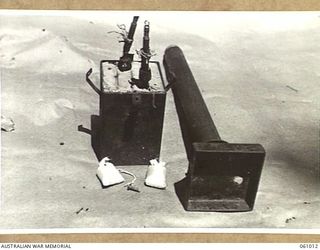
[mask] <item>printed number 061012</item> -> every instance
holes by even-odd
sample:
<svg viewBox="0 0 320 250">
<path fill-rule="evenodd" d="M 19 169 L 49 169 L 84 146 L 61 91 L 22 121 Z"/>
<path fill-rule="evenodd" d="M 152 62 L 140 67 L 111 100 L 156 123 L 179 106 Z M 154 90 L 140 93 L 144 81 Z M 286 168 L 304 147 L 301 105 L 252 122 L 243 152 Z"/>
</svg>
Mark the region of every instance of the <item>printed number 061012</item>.
<svg viewBox="0 0 320 250">
<path fill-rule="evenodd" d="M 304 244 L 300 244 L 300 248 L 305 249 L 318 249 L 318 244 L 309 244 L 311 243 L 307 244 L 306 243 Z"/>
</svg>

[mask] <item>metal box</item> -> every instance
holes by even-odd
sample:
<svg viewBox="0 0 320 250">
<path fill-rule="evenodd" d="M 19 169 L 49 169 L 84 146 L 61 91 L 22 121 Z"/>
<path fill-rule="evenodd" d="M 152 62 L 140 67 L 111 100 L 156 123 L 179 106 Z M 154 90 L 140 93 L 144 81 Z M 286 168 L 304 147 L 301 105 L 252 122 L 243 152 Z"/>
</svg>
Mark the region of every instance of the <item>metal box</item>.
<svg viewBox="0 0 320 250">
<path fill-rule="evenodd" d="M 160 154 L 163 125 L 166 95 L 163 79 L 159 63 L 155 61 L 150 61 L 150 66 L 153 70 L 153 74 L 158 76 L 160 87 L 158 90 L 122 92 L 115 92 L 106 90 L 104 84 L 104 67 L 106 63 L 111 63 L 117 66 L 118 60 L 102 60 L 100 63 L 100 103 L 99 116 L 92 116 L 92 146 L 99 160 L 107 156 L 110 158 L 115 165 L 144 165 L 149 164 L 150 159 L 159 158 Z M 137 65 L 140 62 L 132 62 Z"/>
</svg>

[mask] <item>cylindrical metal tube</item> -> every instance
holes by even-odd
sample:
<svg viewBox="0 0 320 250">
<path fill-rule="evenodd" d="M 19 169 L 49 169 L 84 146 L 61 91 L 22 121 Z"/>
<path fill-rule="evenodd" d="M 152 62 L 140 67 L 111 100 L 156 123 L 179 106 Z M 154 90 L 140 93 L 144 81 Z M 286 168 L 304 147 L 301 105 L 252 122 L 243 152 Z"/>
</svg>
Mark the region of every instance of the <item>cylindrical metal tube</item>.
<svg viewBox="0 0 320 250">
<path fill-rule="evenodd" d="M 139 16 L 134 16 L 128 33 L 128 37 L 129 39 L 133 39 L 134 34 L 136 29 L 138 18 L 139 20 Z"/>
<path fill-rule="evenodd" d="M 124 54 L 130 53 L 129 52 L 133 41 L 133 37 L 136 29 L 138 18 L 139 20 L 139 16 L 134 16 L 133 20 L 130 27 L 127 38 L 128 38 L 128 41 L 125 41 L 125 43 L 123 49 Z"/>
<path fill-rule="evenodd" d="M 188 156 L 190 159 L 191 144 L 194 142 L 220 142 L 221 139 L 216 128 L 196 82 L 185 58 L 181 49 L 176 46 L 171 46 L 166 49 L 164 56 L 164 64 L 168 81 L 171 84 L 177 111 L 184 141 Z"/>
<path fill-rule="evenodd" d="M 150 43 L 149 33 L 150 27 L 148 22 L 147 22 L 144 27 L 143 45 L 142 51 L 144 55 L 141 59 L 141 68 L 144 70 L 148 70 L 149 68 L 149 58 L 148 58 L 150 54 L 150 48 L 149 41 Z"/>
<path fill-rule="evenodd" d="M 150 46 L 149 44 L 150 40 L 149 36 L 150 26 L 148 21 L 145 21 L 144 30 L 143 42 L 143 46 L 140 52 L 141 54 L 141 66 L 139 72 L 139 78 L 140 82 L 138 87 L 143 88 L 149 88 L 149 82 L 151 79 L 151 70 L 149 67 L 149 60 L 151 56 L 150 51 Z"/>
</svg>

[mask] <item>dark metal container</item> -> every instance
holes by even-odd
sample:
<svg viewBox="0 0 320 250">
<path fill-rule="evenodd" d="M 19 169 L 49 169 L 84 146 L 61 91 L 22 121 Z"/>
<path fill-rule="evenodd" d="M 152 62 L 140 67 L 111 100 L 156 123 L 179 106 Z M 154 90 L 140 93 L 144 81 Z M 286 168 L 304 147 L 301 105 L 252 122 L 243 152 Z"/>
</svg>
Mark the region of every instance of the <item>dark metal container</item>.
<svg viewBox="0 0 320 250">
<path fill-rule="evenodd" d="M 105 63 L 117 64 L 118 60 L 102 60 L 100 63 L 100 88 L 99 92 L 100 98 L 100 103 L 99 116 L 92 116 L 92 146 L 99 160 L 105 157 L 109 157 L 115 165 L 144 165 L 149 164 L 149 160 L 160 157 L 160 153 L 166 96 L 166 94 L 159 62 L 151 61 L 150 64 L 154 64 L 154 68 L 158 70 L 159 79 L 161 86 L 160 90 L 141 91 L 136 91 L 120 93 L 105 90 L 103 86 L 103 69 Z M 88 71 L 87 76 L 87 80 L 91 86 L 92 84 L 89 78 L 90 73 Z"/>
</svg>

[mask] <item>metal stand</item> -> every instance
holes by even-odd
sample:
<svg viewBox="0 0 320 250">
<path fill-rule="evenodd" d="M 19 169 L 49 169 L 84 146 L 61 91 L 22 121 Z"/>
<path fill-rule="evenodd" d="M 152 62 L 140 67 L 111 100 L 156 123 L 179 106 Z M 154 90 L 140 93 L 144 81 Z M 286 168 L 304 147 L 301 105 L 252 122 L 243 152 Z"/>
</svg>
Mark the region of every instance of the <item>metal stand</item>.
<svg viewBox="0 0 320 250">
<path fill-rule="evenodd" d="M 226 212 L 249 211 L 253 209 L 255 199 L 265 156 L 265 149 L 259 144 L 233 144 L 223 141 L 220 137 L 194 78 L 182 51 L 179 47 L 174 46 L 166 49 L 164 57 L 164 64 L 168 81 L 173 91 L 175 102 L 189 163 L 189 167 L 184 187 L 182 189 L 181 199 L 186 210 L 191 211 L 219 211 Z"/>
</svg>

